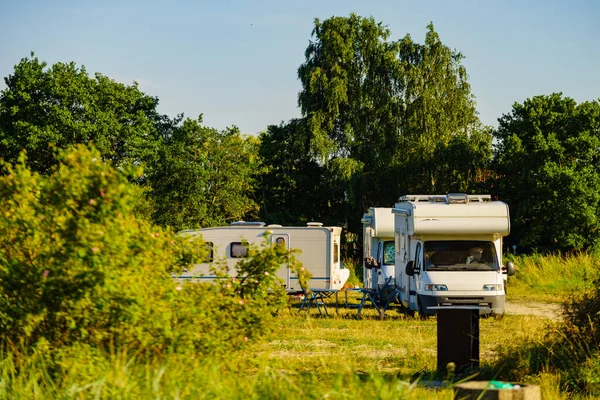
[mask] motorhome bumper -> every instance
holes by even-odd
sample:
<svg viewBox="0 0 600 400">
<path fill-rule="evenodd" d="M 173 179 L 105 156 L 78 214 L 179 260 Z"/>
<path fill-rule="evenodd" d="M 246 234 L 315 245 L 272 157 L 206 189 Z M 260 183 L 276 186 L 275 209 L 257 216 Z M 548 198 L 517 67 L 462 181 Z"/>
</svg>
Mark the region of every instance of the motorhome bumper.
<svg viewBox="0 0 600 400">
<path fill-rule="evenodd" d="M 454 296 L 446 295 L 442 296 L 418 295 L 419 303 L 426 316 L 427 315 L 434 315 L 437 310 L 428 310 L 429 307 L 438 307 L 463 305 L 480 306 L 485 309 L 491 309 L 492 314 L 500 315 L 504 314 L 505 295 L 481 296 Z M 486 312 L 482 312 L 482 314 L 486 314 Z"/>
</svg>

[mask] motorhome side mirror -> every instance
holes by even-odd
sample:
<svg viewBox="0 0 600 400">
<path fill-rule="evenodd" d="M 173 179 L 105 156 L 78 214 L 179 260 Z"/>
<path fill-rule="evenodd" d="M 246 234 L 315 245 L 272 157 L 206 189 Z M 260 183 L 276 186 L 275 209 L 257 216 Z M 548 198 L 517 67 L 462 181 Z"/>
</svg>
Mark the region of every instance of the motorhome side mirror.
<svg viewBox="0 0 600 400">
<path fill-rule="evenodd" d="M 413 276 L 415 272 L 414 269 L 414 261 L 409 261 L 406 266 L 406 275 L 411 276 Z"/>
<path fill-rule="evenodd" d="M 506 264 L 506 271 L 508 276 L 513 276 L 515 272 L 515 268 L 513 263 L 509 261 Z"/>
</svg>

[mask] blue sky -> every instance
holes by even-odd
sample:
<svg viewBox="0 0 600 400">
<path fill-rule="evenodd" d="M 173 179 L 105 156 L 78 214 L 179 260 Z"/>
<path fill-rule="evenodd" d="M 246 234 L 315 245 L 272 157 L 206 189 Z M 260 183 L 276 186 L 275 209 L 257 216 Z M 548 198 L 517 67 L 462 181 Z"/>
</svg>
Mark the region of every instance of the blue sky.
<svg viewBox="0 0 600 400">
<path fill-rule="evenodd" d="M 243 133 L 255 134 L 270 125 L 298 117 L 297 94 L 301 87 L 296 75 L 297 68 L 303 61 L 315 18 L 324 19 L 333 16 L 346 16 L 352 12 L 381 21 L 392 31 L 391 39 L 399 39 L 408 33 L 419 43 L 423 43 L 427 23 L 432 21 L 444 44 L 463 53 L 482 123 L 495 126 L 500 115 L 510 112 L 513 103 L 535 96 L 559 91 L 579 102 L 600 99 L 600 2 L 595 0 L 560 1 L 426 0 L 355 1 L 351 0 L 259 1 L 140 1 L 0 0 L 0 76 L 5 77 L 12 73 L 15 64 L 33 50 L 37 57 L 49 63 L 74 61 L 77 65 L 84 65 L 90 74 L 97 72 L 127 84 L 137 81 L 144 92 L 160 99 L 159 111 L 172 116 L 182 112 L 194 119 L 202 112 L 206 125 L 220 129 L 236 124 Z M 0 89 L 6 88 L 2 80 Z"/>
</svg>

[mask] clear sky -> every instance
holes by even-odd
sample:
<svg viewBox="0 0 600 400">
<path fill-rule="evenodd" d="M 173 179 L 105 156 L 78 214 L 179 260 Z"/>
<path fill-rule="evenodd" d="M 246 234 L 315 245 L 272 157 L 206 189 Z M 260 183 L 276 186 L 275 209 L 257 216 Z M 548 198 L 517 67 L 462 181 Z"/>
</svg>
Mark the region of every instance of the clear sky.
<svg viewBox="0 0 600 400">
<path fill-rule="evenodd" d="M 15 65 L 32 51 L 48 64 L 73 61 L 78 65 L 84 65 L 90 74 L 97 72 L 127 84 L 137 81 L 144 92 L 160 98 L 159 112 L 174 116 L 181 112 L 194 119 L 202 112 L 206 125 L 220 129 L 236 124 L 243 133 L 255 134 L 268 126 L 301 116 L 297 104 L 297 94 L 301 88 L 296 73 L 310 39 L 314 19 L 348 15 L 352 12 L 383 22 L 392 31 L 391 39 L 399 39 L 409 33 L 416 42 L 423 43 L 427 24 L 432 21 L 444 44 L 466 55 L 464 60 L 483 124 L 496 126 L 500 116 L 511 111 L 512 104 L 534 96 L 559 91 L 579 102 L 600 99 L 600 1 L 596 0 L 407 0 L 372 1 L 342 0 L 164 1 L 144 0 L 0 0 L 0 76 L 5 77 L 12 73 Z M 6 88 L 2 79 L 0 89 Z"/>
</svg>

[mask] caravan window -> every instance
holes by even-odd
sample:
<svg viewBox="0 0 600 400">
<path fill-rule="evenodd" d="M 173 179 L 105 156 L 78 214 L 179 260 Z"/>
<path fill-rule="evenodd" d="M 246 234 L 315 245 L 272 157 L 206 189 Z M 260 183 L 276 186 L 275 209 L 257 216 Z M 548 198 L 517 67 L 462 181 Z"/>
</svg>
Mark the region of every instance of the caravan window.
<svg viewBox="0 0 600 400">
<path fill-rule="evenodd" d="M 240 242 L 232 242 L 230 245 L 230 257 L 233 258 L 246 258 L 248 255 L 248 250 L 247 246 Z"/>
<path fill-rule="evenodd" d="M 334 243 L 334 263 L 338 263 L 339 261 L 339 247 L 338 243 Z"/>
<path fill-rule="evenodd" d="M 206 252 L 205 260 L 204 262 L 208 263 L 213 262 L 214 258 L 214 246 L 213 242 L 205 242 L 206 250 L 207 254 Z"/>
</svg>

